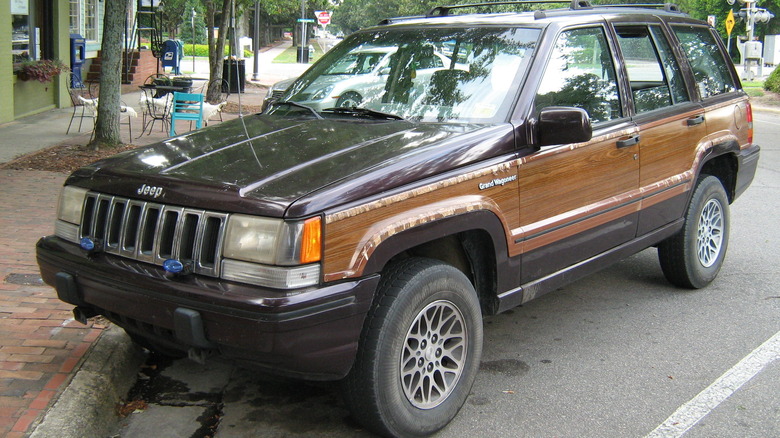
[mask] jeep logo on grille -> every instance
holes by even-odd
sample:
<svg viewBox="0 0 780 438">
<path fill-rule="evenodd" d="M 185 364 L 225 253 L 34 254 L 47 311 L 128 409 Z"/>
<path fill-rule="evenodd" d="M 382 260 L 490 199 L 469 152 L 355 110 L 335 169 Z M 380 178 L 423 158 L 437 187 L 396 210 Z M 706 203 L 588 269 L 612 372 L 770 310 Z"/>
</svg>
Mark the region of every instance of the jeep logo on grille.
<svg viewBox="0 0 780 438">
<path fill-rule="evenodd" d="M 152 196 L 153 198 L 157 198 L 162 195 L 163 191 L 163 187 L 151 186 L 144 184 L 137 189 L 137 195 L 143 195 Z"/>
</svg>

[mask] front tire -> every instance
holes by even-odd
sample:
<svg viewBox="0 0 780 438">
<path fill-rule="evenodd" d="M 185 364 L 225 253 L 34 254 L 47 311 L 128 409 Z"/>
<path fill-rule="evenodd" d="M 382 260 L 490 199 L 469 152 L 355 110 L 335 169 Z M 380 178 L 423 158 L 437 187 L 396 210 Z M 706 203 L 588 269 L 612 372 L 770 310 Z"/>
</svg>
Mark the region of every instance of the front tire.
<svg viewBox="0 0 780 438">
<path fill-rule="evenodd" d="M 677 286 L 691 288 L 702 288 L 712 282 L 717 275 L 723 263 L 727 248 L 730 229 L 730 220 L 728 198 L 720 180 L 714 176 L 702 175 L 697 184 L 685 217 L 683 229 L 678 233 L 660 244 L 658 248 L 659 260 L 664 274 L 668 281 Z"/>
<path fill-rule="evenodd" d="M 482 347 L 482 322 L 478 299 L 475 290 L 465 275 L 453 267 L 431 259 L 413 258 L 400 262 L 383 274 L 374 305 L 365 323 L 355 364 L 344 382 L 345 399 L 355 419 L 374 432 L 386 436 L 426 436 L 443 428 L 455 417 L 465 401 L 473 384 L 479 365 Z"/>
<path fill-rule="evenodd" d="M 349 91 L 342 94 L 339 98 L 336 103 L 336 107 L 341 108 L 350 108 L 359 107 L 363 101 L 363 97 L 358 93 L 353 91 Z"/>
</svg>

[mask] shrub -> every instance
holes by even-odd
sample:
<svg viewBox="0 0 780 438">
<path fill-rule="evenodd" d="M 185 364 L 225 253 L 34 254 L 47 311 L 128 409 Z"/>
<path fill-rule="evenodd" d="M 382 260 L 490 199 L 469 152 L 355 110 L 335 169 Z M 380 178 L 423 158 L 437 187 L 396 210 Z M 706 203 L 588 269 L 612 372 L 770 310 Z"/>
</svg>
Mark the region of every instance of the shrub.
<svg viewBox="0 0 780 438">
<path fill-rule="evenodd" d="M 208 49 L 208 45 L 204 44 L 197 44 L 193 46 L 192 44 L 184 44 L 183 49 L 184 56 L 193 56 L 193 48 L 194 50 L 194 56 L 199 57 L 208 57 L 209 52 Z M 224 56 L 229 56 L 229 48 L 226 44 L 224 52 Z M 252 52 L 245 50 L 243 56 L 248 57 L 252 56 Z"/>
<path fill-rule="evenodd" d="M 780 69 L 775 69 L 769 76 L 764 83 L 763 87 L 765 90 L 777 93 L 780 93 Z"/>
</svg>

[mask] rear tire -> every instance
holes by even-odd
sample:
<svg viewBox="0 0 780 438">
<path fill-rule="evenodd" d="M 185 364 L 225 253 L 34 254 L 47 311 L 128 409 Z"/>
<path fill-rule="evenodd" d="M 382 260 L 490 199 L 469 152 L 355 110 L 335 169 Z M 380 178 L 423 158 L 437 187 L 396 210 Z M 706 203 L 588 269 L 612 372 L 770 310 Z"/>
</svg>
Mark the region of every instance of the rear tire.
<svg viewBox="0 0 780 438">
<path fill-rule="evenodd" d="M 426 436 L 443 428 L 455 417 L 465 401 L 472 386 L 479 366 L 482 348 L 482 322 L 478 299 L 474 288 L 463 273 L 451 266 L 431 259 L 414 258 L 404 260 L 390 268 L 383 275 L 374 305 L 367 318 L 362 334 L 357 358 L 352 370 L 343 383 L 346 401 L 355 419 L 373 432 L 387 436 Z"/>
<path fill-rule="evenodd" d="M 659 244 L 658 255 L 662 270 L 668 281 L 677 286 L 691 288 L 702 288 L 712 282 L 717 275 L 723 263 L 727 249 L 730 230 L 729 204 L 725 190 L 719 179 L 713 176 L 702 175 L 697 184 L 685 217 L 685 221 L 682 231 Z"/>
</svg>

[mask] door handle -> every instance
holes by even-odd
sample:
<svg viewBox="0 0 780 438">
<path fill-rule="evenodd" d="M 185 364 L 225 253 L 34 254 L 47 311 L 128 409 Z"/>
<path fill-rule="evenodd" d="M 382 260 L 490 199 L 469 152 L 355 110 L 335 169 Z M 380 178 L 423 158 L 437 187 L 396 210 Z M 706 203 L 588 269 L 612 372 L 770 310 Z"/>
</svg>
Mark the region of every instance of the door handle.
<svg viewBox="0 0 780 438">
<path fill-rule="evenodd" d="M 698 115 L 698 116 L 691 118 L 687 119 L 687 125 L 689 126 L 693 126 L 698 125 L 704 122 L 704 115 Z"/>
<path fill-rule="evenodd" d="M 619 140 L 616 144 L 618 149 L 632 146 L 638 144 L 640 140 L 640 136 L 638 135 L 634 135 L 627 139 L 623 140 Z"/>
</svg>

